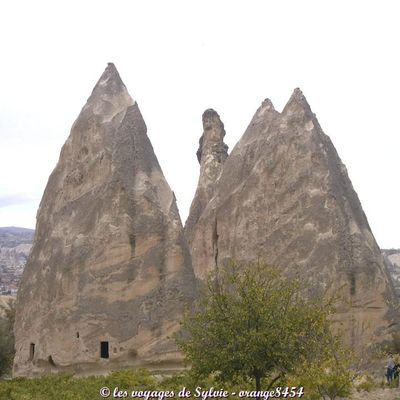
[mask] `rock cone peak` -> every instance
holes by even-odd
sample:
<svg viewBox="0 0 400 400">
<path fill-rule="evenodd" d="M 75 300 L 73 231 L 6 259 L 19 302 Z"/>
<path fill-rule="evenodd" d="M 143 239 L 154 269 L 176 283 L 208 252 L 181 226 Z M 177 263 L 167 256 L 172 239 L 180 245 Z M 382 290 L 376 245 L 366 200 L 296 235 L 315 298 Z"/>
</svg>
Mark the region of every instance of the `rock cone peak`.
<svg viewBox="0 0 400 400">
<path fill-rule="evenodd" d="M 48 181 L 37 216 L 35 241 L 25 268 L 18 294 L 15 328 L 16 352 L 14 363 L 14 376 L 39 375 L 48 372 L 83 371 L 87 373 L 130 365 L 146 365 L 161 362 L 165 365 L 177 363 L 182 358 L 171 338 L 177 330 L 185 307 L 191 303 L 196 293 L 196 283 L 174 195 L 165 179 L 147 133 L 147 129 L 138 106 L 129 95 L 114 65 L 110 63 L 101 76 L 75 123 L 60 155 L 58 163 Z M 111 358 L 111 363 L 103 362 L 102 358 Z M 107 345 L 106 355 L 102 353 L 103 345 Z"/>
<path fill-rule="evenodd" d="M 312 114 L 311 108 L 306 98 L 300 88 L 295 88 L 289 100 L 285 106 L 283 112 L 282 110 L 282 114 L 289 112 L 289 113 L 294 112 L 292 113 L 298 112 L 302 110 L 306 113 L 310 113 Z"/>
<path fill-rule="evenodd" d="M 113 63 L 108 63 L 108 64 L 104 71 L 97 82 L 93 90 L 92 95 L 105 95 L 114 96 L 123 91 L 127 91 L 125 86 L 116 67 Z"/>
<path fill-rule="evenodd" d="M 262 103 L 261 108 L 265 108 L 269 110 L 269 109 L 274 110 L 275 110 L 275 109 L 272 102 L 269 98 L 266 98 Z"/>
</svg>

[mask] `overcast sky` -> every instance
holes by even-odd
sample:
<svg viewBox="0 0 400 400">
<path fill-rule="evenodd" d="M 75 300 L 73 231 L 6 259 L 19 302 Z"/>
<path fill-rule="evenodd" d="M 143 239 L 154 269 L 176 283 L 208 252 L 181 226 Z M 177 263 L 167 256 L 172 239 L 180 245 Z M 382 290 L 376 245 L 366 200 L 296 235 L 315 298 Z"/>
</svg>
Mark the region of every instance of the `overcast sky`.
<svg viewBox="0 0 400 400">
<path fill-rule="evenodd" d="M 114 62 L 131 95 L 138 103 L 148 128 L 148 134 L 169 184 L 175 192 L 184 223 L 197 183 L 199 166 L 195 155 L 202 130 L 201 115 L 206 108 L 215 108 L 226 127 L 226 142 L 232 150 L 264 98 L 270 98 L 278 111 L 282 109 L 296 86 L 301 88 L 325 132 L 332 140 L 347 168 L 379 245 L 384 248 L 400 247 L 400 181 L 400 100 L 400 6 L 398 1 L 281 1 L 220 1 L 133 1 L 14 1 L 0 2 L 0 226 L 34 227 L 37 208 L 48 178 L 58 159 L 61 147 L 67 138 L 71 127 L 108 62 Z"/>
</svg>

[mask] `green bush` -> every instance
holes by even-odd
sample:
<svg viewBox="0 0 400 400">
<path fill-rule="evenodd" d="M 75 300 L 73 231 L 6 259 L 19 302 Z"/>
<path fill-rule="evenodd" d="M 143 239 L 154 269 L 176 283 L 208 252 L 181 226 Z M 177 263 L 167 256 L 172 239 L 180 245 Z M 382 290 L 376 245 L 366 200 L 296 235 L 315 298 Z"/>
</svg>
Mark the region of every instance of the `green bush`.
<svg viewBox="0 0 400 400">
<path fill-rule="evenodd" d="M 12 302 L 9 302 L 9 308 L 5 308 L 5 317 L 0 317 L 0 377 L 3 377 L 11 372 L 12 362 L 14 355 L 14 338 L 13 329 L 15 314 L 15 310 L 14 306 Z"/>
<path fill-rule="evenodd" d="M 340 397 L 342 398 L 350 395 L 356 375 L 351 366 L 354 361 L 354 357 L 350 351 L 343 346 L 336 337 L 325 349 L 325 353 L 321 359 L 306 361 L 300 364 L 295 372 L 288 381 L 288 386 L 303 386 L 305 394 L 304 399 L 309 400 L 327 399 L 334 400 Z"/>
<path fill-rule="evenodd" d="M 323 352 L 324 343 L 331 339 L 329 318 L 333 311 L 332 302 L 319 297 L 307 298 L 303 295 L 305 283 L 296 278 L 286 277 L 280 268 L 269 266 L 261 262 L 246 264 L 232 263 L 219 271 L 208 280 L 207 290 L 196 312 L 186 314 L 183 321 L 183 332 L 176 336 L 177 344 L 185 356 L 187 363 L 191 365 L 194 374 L 199 378 L 213 375 L 222 383 L 248 382 L 253 380 L 253 387 L 258 391 L 262 389 L 272 389 L 297 367 L 299 360 L 319 358 Z"/>
</svg>

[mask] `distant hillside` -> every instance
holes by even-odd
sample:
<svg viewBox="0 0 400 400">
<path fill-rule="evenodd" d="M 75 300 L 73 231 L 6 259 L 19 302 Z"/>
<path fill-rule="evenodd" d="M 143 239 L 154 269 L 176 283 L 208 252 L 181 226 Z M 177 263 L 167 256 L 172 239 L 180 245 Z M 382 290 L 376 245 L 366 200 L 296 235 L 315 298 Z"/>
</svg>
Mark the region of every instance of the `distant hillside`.
<svg viewBox="0 0 400 400">
<path fill-rule="evenodd" d="M 33 243 L 34 231 L 35 230 L 17 227 L 0 227 L 0 294 L 16 294 L 19 282 L 28 256 Z"/>
</svg>

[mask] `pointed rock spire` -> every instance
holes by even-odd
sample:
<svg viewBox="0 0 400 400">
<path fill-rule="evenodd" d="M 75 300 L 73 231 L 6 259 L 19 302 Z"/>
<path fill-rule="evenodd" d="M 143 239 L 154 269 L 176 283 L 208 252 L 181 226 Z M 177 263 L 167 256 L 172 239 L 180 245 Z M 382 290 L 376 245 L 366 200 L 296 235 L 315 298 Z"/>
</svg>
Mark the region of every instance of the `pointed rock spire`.
<svg viewBox="0 0 400 400">
<path fill-rule="evenodd" d="M 227 157 L 228 146 L 223 141 L 225 134 L 224 126 L 217 112 L 212 109 L 207 109 L 203 114 L 202 118 L 203 124 L 203 133 L 199 141 L 199 148 L 196 154 L 199 162 L 201 164 L 207 162 L 206 158 L 210 156 L 216 160 L 219 164 L 223 164 L 223 163 Z"/>
<path fill-rule="evenodd" d="M 113 368 L 135 365 L 143 366 L 160 362 L 168 366 L 182 359 L 171 337 L 177 329 L 185 306 L 189 305 L 196 295 L 196 283 L 174 195 L 164 177 L 147 134 L 147 130 L 137 104 L 131 99 L 114 65 L 109 64 L 75 123 L 61 153 L 58 163 L 50 177 L 37 216 L 37 224 L 34 244 L 25 268 L 18 294 L 15 328 L 16 352 L 14 367 L 14 376 L 32 376 L 47 372 L 78 371 L 94 373 L 110 371 L 111 365 L 100 358 L 111 358 Z"/>
<path fill-rule="evenodd" d="M 269 99 L 265 99 L 257 110 L 243 136 L 235 146 L 219 172 L 220 176 L 217 181 L 213 181 L 208 196 L 204 196 L 201 184 L 201 174 L 199 181 L 199 185 L 195 195 L 185 227 L 185 233 L 194 261 L 193 267 L 197 277 L 204 279 L 207 275 L 218 263 L 218 219 L 216 215 L 216 205 L 223 202 L 223 198 L 235 192 L 240 193 L 262 149 L 261 144 L 265 142 L 269 126 L 279 114 L 274 108 L 272 103 Z M 200 253 L 207 257 L 201 258 Z M 233 202 L 229 208 L 234 207 Z"/>
<path fill-rule="evenodd" d="M 197 222 L 204 208 L 211 199 L 213 195 L 216 183 L 221 173 L 223 165 L 227 157 L 228 146 L 223 141 L 225 134 L 224 126 L 217 112 L 212 109 L 207 109 L 203 114 L 202 118 L 203 126 L 203 133 L 199 141 L 199 148 L 196 154 L 200 165 L 200 174 L 196 193 L 191 205 L 189 216 L 185 224 L 185 234 L 189 244 L 191 242 L 192 236 L 191 232 L 193 227 Z"/>
</svg>

